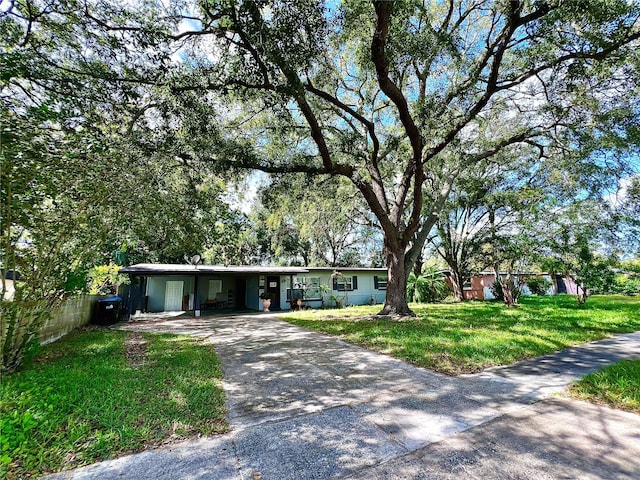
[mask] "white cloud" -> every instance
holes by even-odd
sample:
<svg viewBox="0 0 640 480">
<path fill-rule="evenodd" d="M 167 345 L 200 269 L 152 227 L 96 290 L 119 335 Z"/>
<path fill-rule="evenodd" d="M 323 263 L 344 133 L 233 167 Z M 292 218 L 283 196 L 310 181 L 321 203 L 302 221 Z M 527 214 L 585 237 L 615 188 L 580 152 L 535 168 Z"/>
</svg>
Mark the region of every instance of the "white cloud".
<svg viewBox="0 0 640 480">
<path fill-rule="evenodd" d="M 633 177 L 629 176 L 621 179 L 618 183 L 618 187 L 617 191 L 605 196 L 604 198 L 608 203 L 614 207 L 618 207 L 625 202 L 627 196 L 627 192 L 630 185 Z"/>
</svg>

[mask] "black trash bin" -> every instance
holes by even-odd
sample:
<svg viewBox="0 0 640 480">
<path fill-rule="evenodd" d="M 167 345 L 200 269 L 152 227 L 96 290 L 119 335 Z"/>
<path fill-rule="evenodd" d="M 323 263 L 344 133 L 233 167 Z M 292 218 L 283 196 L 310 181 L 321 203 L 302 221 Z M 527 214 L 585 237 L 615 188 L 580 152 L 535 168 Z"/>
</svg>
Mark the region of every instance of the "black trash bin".
<svg viewBox="0 0 640 480">
<path fill-rule="evenodd" d="M 122 298 L 118 296 L 114 296 L 101 299 L 96 302 L 92 323 L 100 325 L 111 325 L 117 323 L 120 317 L 120 312 L 122 305 Z"/>
</svg>

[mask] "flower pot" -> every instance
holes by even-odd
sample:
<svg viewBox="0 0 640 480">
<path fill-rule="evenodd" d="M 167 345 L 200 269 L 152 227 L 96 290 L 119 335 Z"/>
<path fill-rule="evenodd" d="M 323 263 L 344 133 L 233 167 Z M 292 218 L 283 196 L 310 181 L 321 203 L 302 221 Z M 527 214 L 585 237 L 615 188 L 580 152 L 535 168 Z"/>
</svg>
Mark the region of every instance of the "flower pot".
<svg viewBox="0 0 640 480">
<path fill-rule="evenodd" d="M 263 310 L 264 312 L 268 312 L 271 310 L 269 310 L 271 303 L 271 299 L 263 299 Z"/>
</svg>

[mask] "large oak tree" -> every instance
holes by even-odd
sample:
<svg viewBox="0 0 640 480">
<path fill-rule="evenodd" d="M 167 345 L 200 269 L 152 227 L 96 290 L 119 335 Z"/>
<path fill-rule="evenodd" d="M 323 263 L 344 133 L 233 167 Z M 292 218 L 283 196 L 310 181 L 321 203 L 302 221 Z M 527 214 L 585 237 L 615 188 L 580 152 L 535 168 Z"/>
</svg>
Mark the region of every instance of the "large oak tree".
<svg viewBox="0 0 640 480">
<path fill-rule="evenodd" d="M 637 129 L 637 55 L 640 9 L 636 3 L 623 0 L 564 0 L 508 1 L 504 0 L 358 1 L 354 2 L 201 0 L 170 6 L 148 0 L 132 6 L 106 1 L 15 2 L 11 8 L 12 20 L 21 26 L 31 65 L 47 66 L 45 75 L 33 70 L 39 84 L 62 93 L 110 98 L 113 105 L 139 111 L 128 132 L 156 128 L 183 162 L 208 161 L 224 170 L 255 169 L 273 173 L 298 172 L 346 177 L 358 189 L 384 233 L 385 258 L 389 272 L 386 304 L 381 313 L 410 314 L 405 294 L 407 277 L 459 174 L 477 164 L 515 152 L 547 158 L 557 155 L 590 162 L 599 148 L 625 139 L 631 129 Z"/>
</svg>

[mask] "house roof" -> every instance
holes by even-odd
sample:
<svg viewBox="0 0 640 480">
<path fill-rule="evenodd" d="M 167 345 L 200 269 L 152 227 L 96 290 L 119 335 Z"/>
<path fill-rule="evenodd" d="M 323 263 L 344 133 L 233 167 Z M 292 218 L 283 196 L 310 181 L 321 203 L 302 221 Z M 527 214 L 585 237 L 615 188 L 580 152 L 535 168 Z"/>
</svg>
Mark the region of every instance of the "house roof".
<svg viewBox="0 0 640 480">
<path fill-rule="evenodd" d="M 551 273 L 547 272 L 525 271 L 513 271 L 512 274 L 515 275 L 534 275 L 539 276 L 552 275 Z M 495 275 L 495 270 L 484 270 L 479 272 L 474 273 L 472 276 L 491 276 Z M 446 275 L 450 275 L 450 269 L 442 269 L 436 272 Z M 500 270 L 499 273 L 501 275 L 505 275 L 509 273 L 508 271 L 504 270 Z"/>
<path fill-rule="evenodd" d="M 268 266 L 231 266 L 207 265 L 168 264 L 138 264 L 120 269 L 120 273 L 126 273 L 148 275 L 186 274 L 191 275 L 196 273 L 213 274 L 235 273 L 256 274 L 272 274 L 276 275 L 281 274 L 287 275 L 323 271 L 354 271 L 386 272 L 385 268 L 342 267 L 290 267 Z"/>
<path fill-rule="evenodd" d="M 168 264 L 138 264 L 120 269 L 120 273 L 134 273 L 151 275 L 156 274 L 183 274 L 206 273 L 243 273 L 266 274 L 289 274 L 306 273 L 310 271 L 302 267 L 275 267 L 253 266 L 231 266 L 209 265 Z"/>
<path fill-rule="evenodd" d="M 360 272 L 382 272 L 386 273 L 388 268 L 356 267 L 306 267 L 309 272 L 324 271 L 337 271 Z"/>
<path fill-rule="evenodd" d="M 13 280 L 18 281 L 22 280 L 22 277 L 20 273 L 16 271 L 7 271 L 5 275 L 5 278 L 8 280 Z"/>
</svg>

